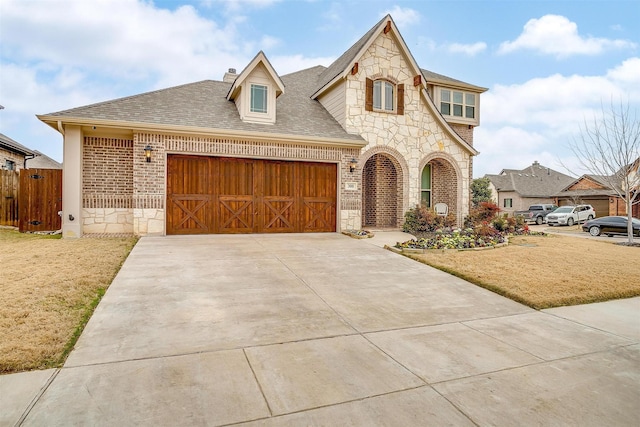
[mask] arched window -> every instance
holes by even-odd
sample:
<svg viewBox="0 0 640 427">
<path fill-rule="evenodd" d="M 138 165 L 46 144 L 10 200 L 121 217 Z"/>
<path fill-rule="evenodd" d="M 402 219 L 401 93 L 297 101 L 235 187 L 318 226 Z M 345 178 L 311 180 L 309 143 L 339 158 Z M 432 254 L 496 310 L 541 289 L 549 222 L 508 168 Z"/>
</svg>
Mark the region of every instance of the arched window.
<svg viewBox="0 0 640 427">
<path fill-rule="evenodd" d="M 395 106 L 394 97 L 395 85 L 389 82 L 381 80 L 378 80 L 373 82 L 373 106 L 374 110 L 381 110 L 390 112 L 394 112 Z"/>
<path fill-rule="evenodd" d="M 400 115 L 404 115 L 404 84 L 395 84 L 386 80 L 374 80 L 367 78 L 366 83 L 365 110 L 372 111 L 390 113 Z"/>
<path fill-rule="evenodd" d="M 431 207 L 431 191 L 432 193 L 431 184 L 432 180 L 431 169 L 431 165 L 427 164 L 424 168 L 422 172 L 421 179 L 421 204 L 427 207 Z"/>
</svg>

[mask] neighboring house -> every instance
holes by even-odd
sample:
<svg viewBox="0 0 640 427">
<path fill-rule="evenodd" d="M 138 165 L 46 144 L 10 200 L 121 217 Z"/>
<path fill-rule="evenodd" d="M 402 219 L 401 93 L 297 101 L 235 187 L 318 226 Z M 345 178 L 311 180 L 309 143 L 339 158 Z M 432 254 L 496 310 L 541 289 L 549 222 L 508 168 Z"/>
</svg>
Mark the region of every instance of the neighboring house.
<svg viewBox="0 0 640 427">
<path fill-rule="evenodd" d="M 328 67 L 319 66 L 280 76 L 262 51 L 238 74 L 231 68 L 221 81 L 203 81 L 39 116 L 42 121 L 57 130 L 64 136 L 63 235 L 70 238 L 93 233 L 176 234 L 213 233 L 328 232 L 366 227 L 399 227 L 407 210 L 422 201 L 429 206 L 445 202 L 460 224 L 469 210 L 473 155 L 478 154 L 473 145 L 473 128 L 479 125 L 480 95 L 485 89 L 424 70 L 417 64 L 390 15 L 385 17 Z"/>
<path fill-rule="evenodd" d="M 27 160 L 34 157 L 35 153 L 31 150 L 3 134 L 0 134 L 0 169 L 11 170 L 19 170 L 25 168 L 25 164 Z"/>
<path fill-rule="evenodd" d="M 610 185 L 610 177 L 586 174 L 575 180 L 565 187 L 555 195 L 555 201 L 559 206 L 573 204 L 591 204 L 596 212 L 597 217 L 612 215 L 619 215 L 626 216 L 627 211 L 625 202 Z M 632 207 L 632 215 L 637 218 L 640 218 L 640 201 L 636 197 L 636 202 Z M 640 159 L 633 163 L 636 165 L 632 172 L 633 176 L 637 176 L 640 163 Z M 631 191 L 640 191 L 640 188 L 636 188 Z"/>
<path fill-rule="evenodd" d="M 526 210 L 531 204 L 550 204 L 556 202 L 554 196 L 568 185 L 576 180 L 574 178 L 544 166 L 535 161 L 532 165 L 521 170 L 509 169 L 504 169 L 497 175 L 485 175 L 490 181 L 493 201 L 500 207 L 502 211 L 511 215 L 516 211 Z"/>
<path fill-rule="evenodd" d="M 35 157 L 27 159 L 26 164 L 28 169 L 63 169 L 62 164 L 42 153 L 37 150 L 33 150 Z"/>
</svg>

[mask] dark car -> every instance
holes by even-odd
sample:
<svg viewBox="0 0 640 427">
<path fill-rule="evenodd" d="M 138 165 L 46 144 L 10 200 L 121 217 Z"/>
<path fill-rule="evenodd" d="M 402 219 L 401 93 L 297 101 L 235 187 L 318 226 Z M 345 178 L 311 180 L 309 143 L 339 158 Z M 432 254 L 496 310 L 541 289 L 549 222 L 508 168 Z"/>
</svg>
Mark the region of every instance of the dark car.
<svg viewBox="0 0 640 427">
<path fill-rule="evenodd" d="M 596 236 L 603 234 L 610 236 L 614 234 L 622 234 L 627 235 L 627 230 L 628 218 L 621 216 L 608 216 L 586 221 L 582 226 L 582 231 L 589 232 L 592 236 Z M 633 235 L 640 237 L 640 220 L 636 218 L 632 218 Z"/>
</svg>

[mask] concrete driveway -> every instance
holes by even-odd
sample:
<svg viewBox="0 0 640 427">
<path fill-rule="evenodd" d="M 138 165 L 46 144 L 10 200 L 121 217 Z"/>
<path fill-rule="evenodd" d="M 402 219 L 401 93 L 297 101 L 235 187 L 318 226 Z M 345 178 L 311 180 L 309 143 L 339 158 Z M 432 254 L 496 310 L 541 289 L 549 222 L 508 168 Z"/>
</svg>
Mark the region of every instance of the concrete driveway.
<svg viewBox="0 0 640 427">
<path fill-rule="evenodd" d="M 0 425 L 167 425 L 367 426 L 478 425 L 640 425 L 640 298 L 538 312 L 444 273 L 380 248 L 381 239 L 357 240 L 338 234 L 308 234 L 304 235 L 180 236 L 141 239 L 121 269 L 62 369 L 0 376 Z"/>
</svg>

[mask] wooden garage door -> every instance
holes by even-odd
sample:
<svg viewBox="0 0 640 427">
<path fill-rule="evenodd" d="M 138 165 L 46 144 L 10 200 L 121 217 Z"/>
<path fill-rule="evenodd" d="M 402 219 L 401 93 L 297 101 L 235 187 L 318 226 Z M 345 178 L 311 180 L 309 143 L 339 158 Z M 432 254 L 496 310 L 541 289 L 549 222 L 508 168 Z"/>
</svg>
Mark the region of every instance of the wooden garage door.
<svg viewBox="0 0 640 427">
<path fill-rule="evenodd" d="M 167 234 L 251 233 L 316 232 L 330 232 L 336 230 L 336 176 L 337 168 L 335 164 L 189 156 L 183 155 L 169 155 L 168 160 L 167 201 Z"/>
</svg>

